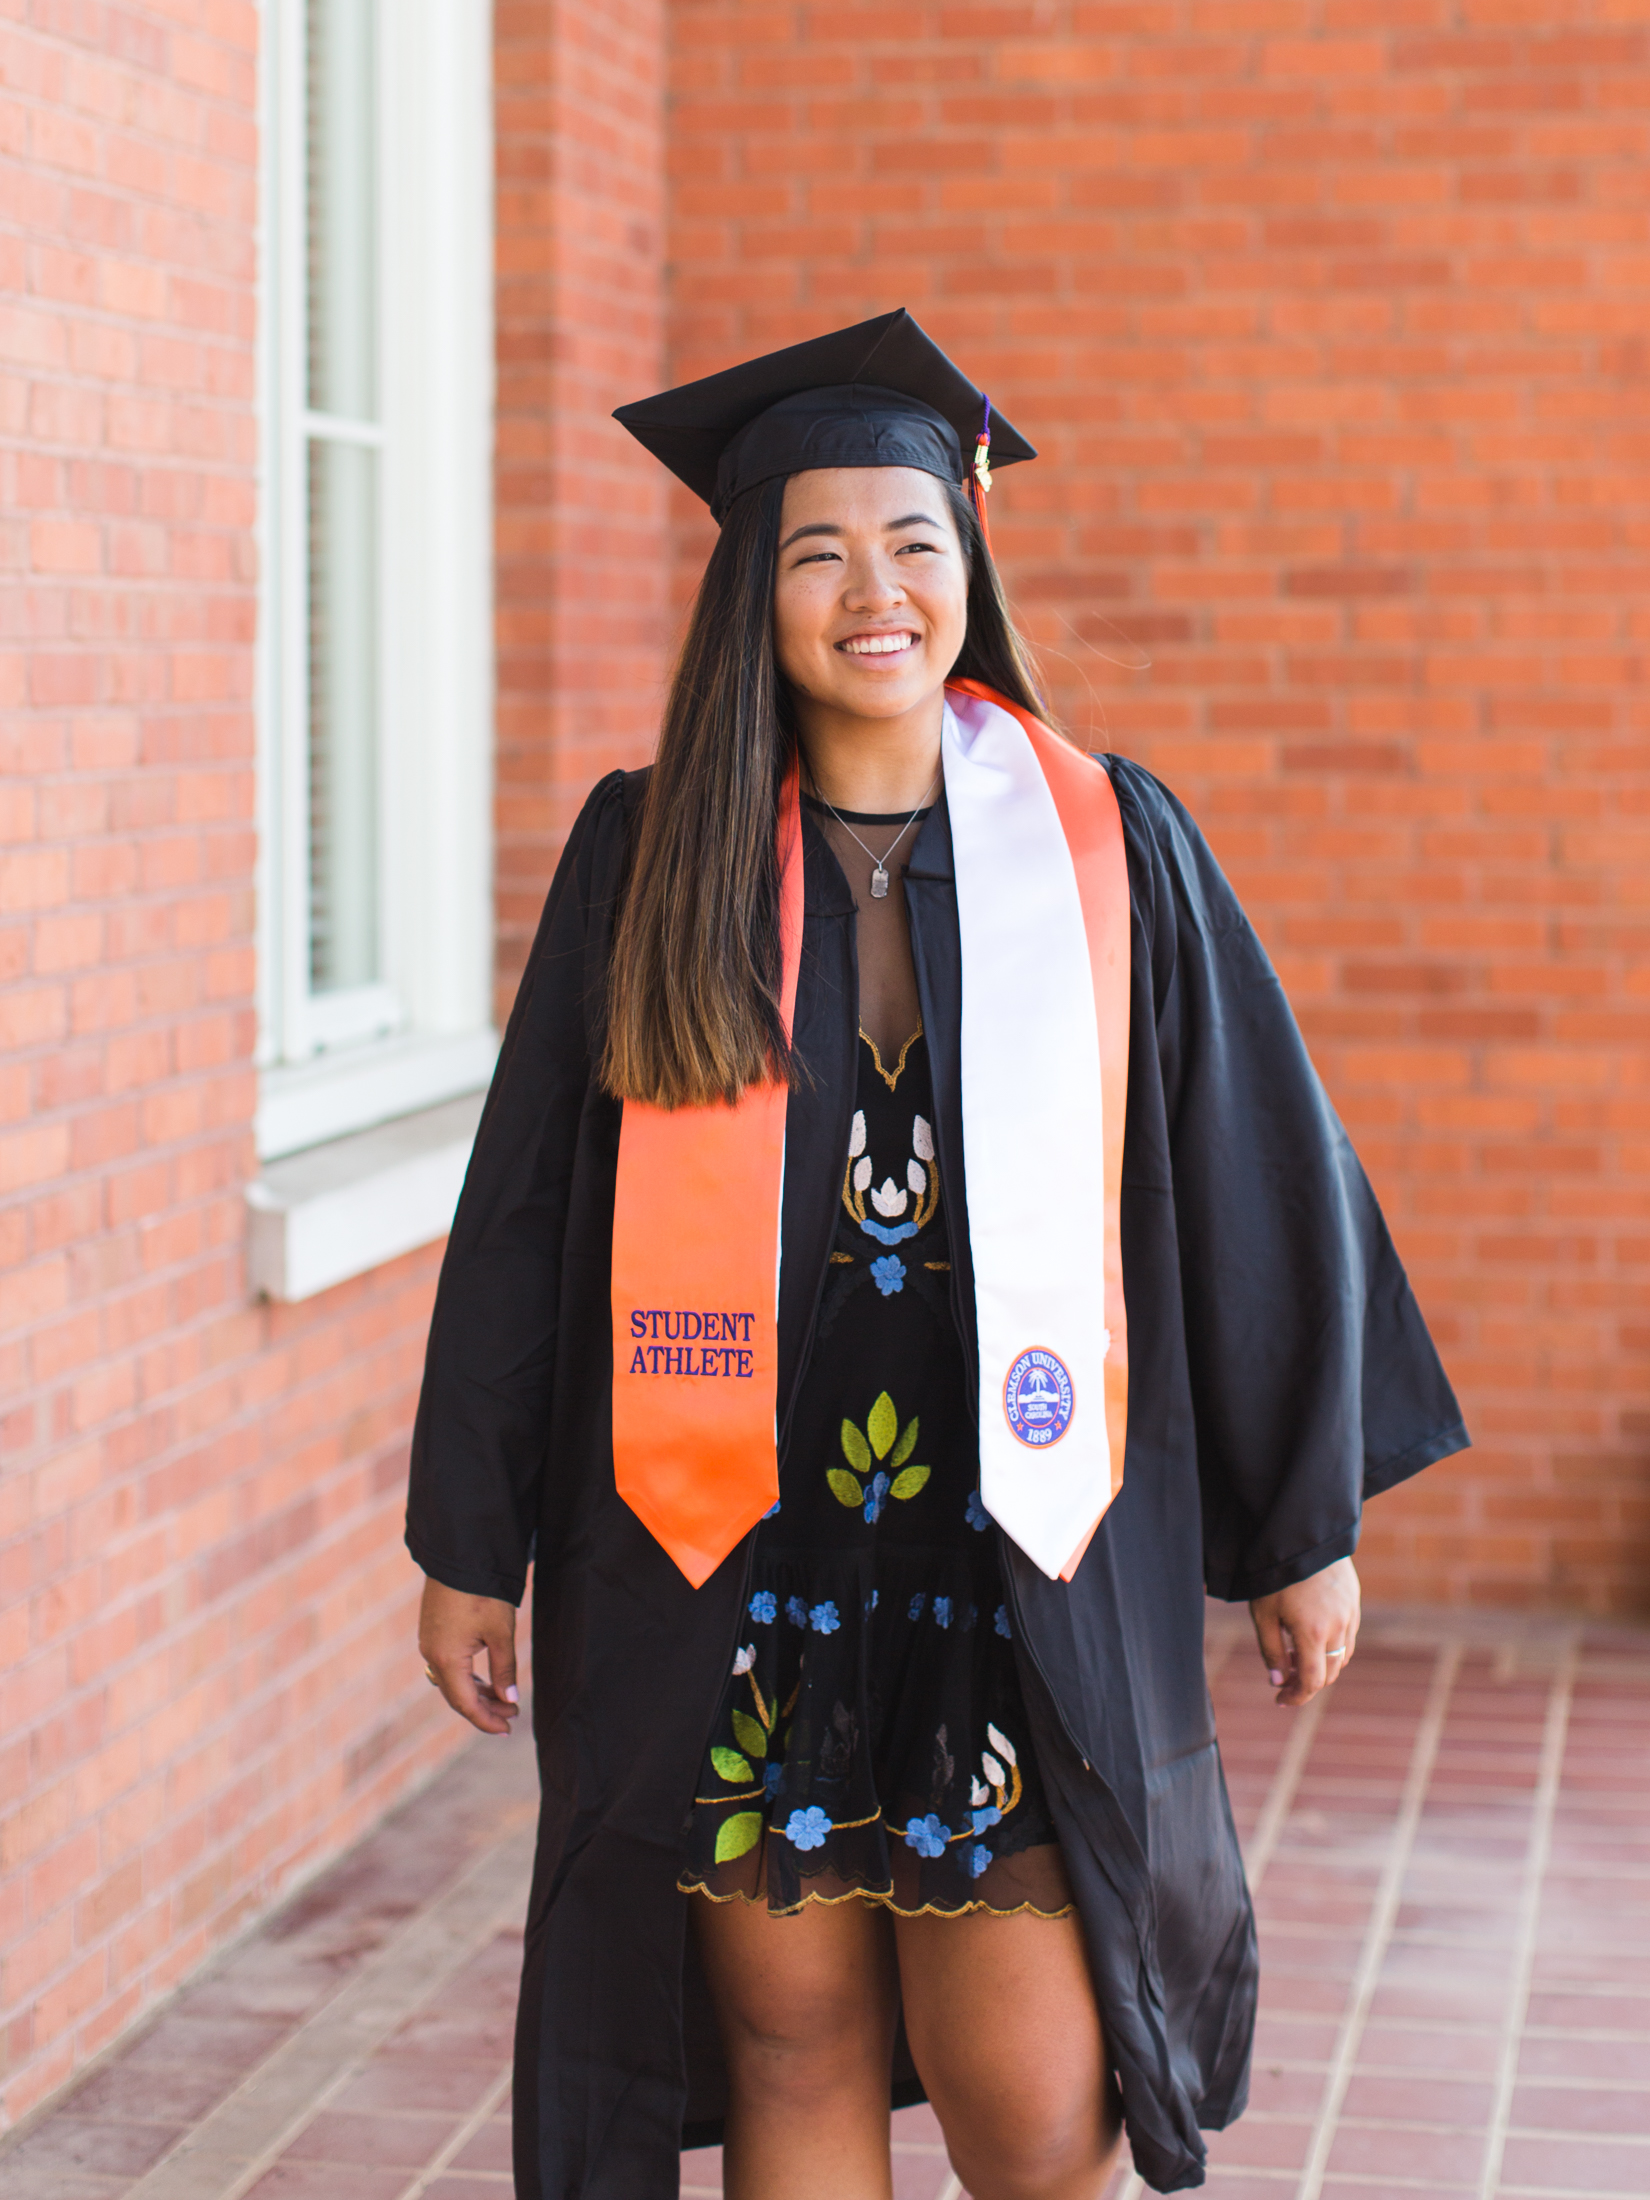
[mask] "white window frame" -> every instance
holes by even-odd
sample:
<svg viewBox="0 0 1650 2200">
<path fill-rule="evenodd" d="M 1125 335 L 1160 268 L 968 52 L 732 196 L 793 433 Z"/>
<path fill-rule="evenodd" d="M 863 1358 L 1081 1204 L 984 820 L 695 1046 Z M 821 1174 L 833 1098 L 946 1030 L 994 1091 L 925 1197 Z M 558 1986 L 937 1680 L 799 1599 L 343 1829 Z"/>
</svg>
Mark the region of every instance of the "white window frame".
<svg viewBox="0 0 1650 2200">
<path fill-rule="evenodd" d="M 261 298 L 262 574 L 259 663 L 259 1153 L 290 1154 L 475 1090 L 491 1070 L 493 609 L 492 603 L 493 317 L 492 29 L 490 0 L 377 0 L 379 422 L 343 428 L 306 413 L 304 209 L 304 0 L 262 0 L 263 165 Z M 307 450 L 317 427 L 379 449 L 379 777 L 380 983 L 330 995 L 311 993 L 309 944 Z"/>
</svg>

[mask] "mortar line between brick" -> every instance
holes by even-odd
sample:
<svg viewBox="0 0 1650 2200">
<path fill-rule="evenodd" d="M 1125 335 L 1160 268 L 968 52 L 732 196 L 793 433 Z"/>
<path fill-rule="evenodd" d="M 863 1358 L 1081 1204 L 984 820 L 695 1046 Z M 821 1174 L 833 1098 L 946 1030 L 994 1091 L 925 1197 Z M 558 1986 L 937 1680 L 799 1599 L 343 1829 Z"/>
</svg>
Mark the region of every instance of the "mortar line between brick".
<svg viewBox="0 0 1650 2200">
<path fill-rule="evenodd" d="M 534 1832 L 528 1827 L 491 1846 L 443 1895 L 413 1918 L 128 2191 L 127 2200 L 238 2200 L 359 2071 L 377 2047 L 415 2011 L 429 2002 L 478 1950 L 524 1914 Z"/>
<path fill-rule="evenodd" d="M 1338 2121 L 1397 1916 L 1404 1881 L 1439 1749 L 1450 1697 L 1462 1659 L 1462 1642 L 1453 1639 L 1439 1649 L 1427 1701 L 1415 1738 L 1401 1806 L 1391 1834 L 1389 1852 L 1359 1958 L 1351 1999 L 1341 2026 L 1307 2158 L 1297 2187 L 1296 2200 L 1319 2200 Z"/>
<path fill-rule="evenodd" d="M 513 2066 L 508 2062 L 470 2114 L 429 2163 L 410 2180 L 397 2200 L 421 2200 L 432 2180 L 446 2170 L 457 2156 L 490 2118 L 510 2086 Z"/>
<path fill-rule="evenodd" d="M 1532 1993 L 1543 1890 L 1552 1848 L 1552 1838 L 1580 1652 L 1579 1630 L 1565 1640 L 1549 1694 L 1514 1949 L 1513 1981 L 1497 2064 L 1496 2088 L 1479 2187 L 1479 2200 L 1492 2200 L 1500 2184 L 1526 2020 Z"/>
</svg>

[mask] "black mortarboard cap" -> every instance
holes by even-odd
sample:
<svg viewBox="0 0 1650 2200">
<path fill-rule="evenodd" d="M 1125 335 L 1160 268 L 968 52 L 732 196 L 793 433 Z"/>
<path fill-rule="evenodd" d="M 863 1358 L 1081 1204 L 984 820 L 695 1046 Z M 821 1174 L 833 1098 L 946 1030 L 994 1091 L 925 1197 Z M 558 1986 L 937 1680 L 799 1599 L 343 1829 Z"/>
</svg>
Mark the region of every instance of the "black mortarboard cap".
<svg viewBox="0 0 1650 2200">
<path fill-rule="evenodd" d="M 612 415 L 723 519 L 734 498 L 770 479 L 814 468 L 908 466 L 963 485 L 988 411 L 985 396 L 956 367 L 903 308 L 781 350 L 619 409 Z M 993 408 L 989 409 L 990 463 L 993 468 L 1036 457 L 1036 450 Z"/>
</svg>

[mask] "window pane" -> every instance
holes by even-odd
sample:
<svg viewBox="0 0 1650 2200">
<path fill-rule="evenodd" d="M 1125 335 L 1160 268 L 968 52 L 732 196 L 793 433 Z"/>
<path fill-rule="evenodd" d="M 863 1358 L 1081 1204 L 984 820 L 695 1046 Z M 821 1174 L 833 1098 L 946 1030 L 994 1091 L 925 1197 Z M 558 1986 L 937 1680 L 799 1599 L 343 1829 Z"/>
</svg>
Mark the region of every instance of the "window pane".
<svg viewBox="0 0 1650 2200">
<path fill-rule="evenodd" d="M 379 974 L 378 914 L 377 453 L 341 442 L 312 441 L 309 452 L 309 723 L 311 985 L 318 992 L 375 982 Z"/>
<path fill-rule="evenodd" d="M 307 113 L 308 399 L 311 409 L 363 420 L 376 417 L 376 300 L 377 246 L 374 18 L 376 0 L 307 0 Z"/>
</svg>

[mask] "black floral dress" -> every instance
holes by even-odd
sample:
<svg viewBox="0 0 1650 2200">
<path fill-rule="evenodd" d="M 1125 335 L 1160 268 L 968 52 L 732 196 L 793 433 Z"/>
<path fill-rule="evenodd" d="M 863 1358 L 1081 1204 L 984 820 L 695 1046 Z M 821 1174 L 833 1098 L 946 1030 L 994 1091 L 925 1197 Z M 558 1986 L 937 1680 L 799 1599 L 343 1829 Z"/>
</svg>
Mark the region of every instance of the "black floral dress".
<svg viewBox="0 0 1650 2200">
<path fill-rule="evenodd" d="M 927 1045 L 919 1031 L 890 1069 L 861 1033 L 857 1101 L 833 1253 L 776 1506 L 757 1531 L 745 1625 L 708 1746 L 689 1824 L 681 1887 L 791 1911 L 807 1901 L 869 1896 L 904 1914 L 1029 1909 L 1060 1915 L 1069 1900 L 1050 1818 L 1031 1754 L 994 1534 L 979 1495 L 977 1435 L 967 1406 L 961 1345 L 950 1307 L 950 1268 L 943 1191 L 936 1168 Z"/>
</svg>

